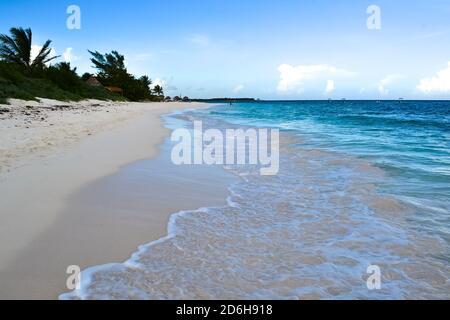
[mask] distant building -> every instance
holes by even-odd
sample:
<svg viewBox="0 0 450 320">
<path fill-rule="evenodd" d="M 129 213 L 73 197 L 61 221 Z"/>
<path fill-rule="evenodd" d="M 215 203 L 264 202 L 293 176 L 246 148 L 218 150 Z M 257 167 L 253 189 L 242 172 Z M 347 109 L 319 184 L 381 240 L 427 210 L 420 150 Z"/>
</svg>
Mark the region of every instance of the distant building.
<svg viewBox="0 0 450 320">
<path fill-rule="evenodd" d="M 108 86 L 110 87 L 105 87 L 107 90 L 113 93 L 115 93 L 123 95 L 123 89 L 118 87 Z"/>
<path fill-rule="evenodd" d="M 90 77 L 86 80 L 86 83 L 91 86 L 98 87 L 102 86 L 102 85 L 98 80 L 96 77 L 92 76 Z"/>
</svg>

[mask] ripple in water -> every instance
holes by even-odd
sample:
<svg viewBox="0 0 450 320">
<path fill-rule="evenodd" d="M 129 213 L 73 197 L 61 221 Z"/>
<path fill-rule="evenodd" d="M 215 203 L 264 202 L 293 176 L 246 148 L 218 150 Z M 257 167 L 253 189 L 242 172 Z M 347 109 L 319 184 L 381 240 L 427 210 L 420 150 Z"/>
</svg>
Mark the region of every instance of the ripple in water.
<svg viewBox="0 0 450 320">
<path fill-rule="evenodd" d="M 337 153 L 303 148 L 299 138 L 289 133 L 282 133 L 281 140 L 280 174 L 272 177 L 262 177 L 256 167 L 230 167 L 226 168 L 240 177 L 240 181 L 231 187 L 227 206 L 179 213 L 172 216 L 167 237 L 143 247 L 128 262 L 92 268 L 83 273 L 81 290 L 60 297 L 64 299 L 343 299 L 371 299 L 450 298 L 449 265 L 442 257 L 450 252 L 447 243 L 414 230 L 407 225 L 411 210 L 407 204 L 377 192 L 377 185 L 388 178 L 381 169 L 374 167 L 367 161 Z M 368 265 L 379 265 L 382 272 L 382 290 L 369 291 L 366 285 Z"/>
</svg>

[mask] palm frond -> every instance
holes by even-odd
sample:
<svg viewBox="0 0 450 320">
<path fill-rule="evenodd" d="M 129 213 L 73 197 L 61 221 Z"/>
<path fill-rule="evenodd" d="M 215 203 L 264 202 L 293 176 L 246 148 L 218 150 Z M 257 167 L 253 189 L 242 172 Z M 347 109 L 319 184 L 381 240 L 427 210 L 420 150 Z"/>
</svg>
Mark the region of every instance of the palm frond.
<svg viewBox="0 0 450 320">
<path fill-rule="evenodd" d="M 42 66 L 59 57 L 50 57 L 51 51 L 50 44 L 51 46 L 51 41 L 47 40 L 36 57 L 33 61 L 31 56 L 32 48 L 32 32 L 30 28 L 26 29 L 20 28 L 10 28 L 10 35 L 0 34 L 0 58 L 1 58 L 7 61 L 19 64 L 28 68 L 33 68 L 38 66 Z"/>
<path fill-rule="evenodd" d="M 25 65 L 30 66 L 31 62 L 31 57 L 32 37 L 32 33 L 31 29 L 15 28 L 11 28 L 10 31 L 12 37 L 11 37 L 15 45 L 15 49 L 17 52 L 17 54 L 24 63 Z"/>
<path fill-rule="evenodd" d="M 19 48 L 15 42 L 10 36 L 2 34 L 1 36 L 0 34 L 0 57 L 9 62 L 13 62 L 18 63 L 24 65 L 26 64 L 24 60 L 22 59 Z"/>
<path fill-rule="evenodd" d="M 36 57 L 33 61 L 31 65 L 33 67 L 42 66 L 51 61 L 55 59 L 61 57 L 59 56 L 48 57 L 51 53 L 51 49 L 50 46 L 52 42 L 51 40 L 47 40 Z"/>
</svg>

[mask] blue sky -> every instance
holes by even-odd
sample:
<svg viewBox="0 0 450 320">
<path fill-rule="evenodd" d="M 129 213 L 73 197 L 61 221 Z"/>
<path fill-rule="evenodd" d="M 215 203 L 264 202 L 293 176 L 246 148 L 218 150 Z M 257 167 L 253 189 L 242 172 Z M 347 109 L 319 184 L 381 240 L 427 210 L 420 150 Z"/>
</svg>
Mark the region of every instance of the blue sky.
<svg viewBox="0 0 450 320">
<path fill-rule="evenodd" d="M 211 0 L 134 0 L 130 1 L 78 0 L 1 0 L 0 5 L 0 33 L 6 33 L 11 26 L 32 27 L 35 41 L 36 46 L 52 38 L 55 51 L 78 68 L 79 72 L 91 71 L 88 49 L 106 52 L 115 49 L 126 55 L 128 70 L 137 75 L 147 74 L 158 83 L 162 83 L 169 95 L 183 94 L 192 97 L 216 97 L 220 96 L 253 97 L 265 99 L 387 99 L 400 97 L 415 99 L 450 99 L 450 0 L 436 0 L 396 1 L 328 0 L 303 1 L 299 0 L 243 0 L 239 1 Z M 67 6 L 75 4 L 81 8 L 81 30 L 70 30 L 66 28 Z M 366 23 L 369 16 L 366 9 L 373 4 L 381 9 L 381 30 L 369 30 Z"/>
</svg>

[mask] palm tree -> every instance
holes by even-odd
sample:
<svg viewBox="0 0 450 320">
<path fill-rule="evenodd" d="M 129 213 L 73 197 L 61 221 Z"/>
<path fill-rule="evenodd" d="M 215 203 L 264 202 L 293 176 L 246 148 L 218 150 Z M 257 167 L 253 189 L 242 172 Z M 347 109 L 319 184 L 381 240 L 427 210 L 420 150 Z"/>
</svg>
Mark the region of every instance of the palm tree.
<svg viewBox="0 0 450 320">
<path fill-rule="evenodd" d="M 116 51 L 112 51 L 111 53 L 102 54 L 97 51 L 93 51 L 87 50 L 92 56 L 91 61 L 94 65 L 94 66 L 99 72 L 99 76 L 104 77 L 113 77 L 119 75 L 117 74 L 123 75 L 128 73 L 125 63 L 125 57 Z"/>
<path fill-rule="evenodd" d="M 32 69 L 36 67 L 42 67 L 47 63 L 59 57 L 58 56 L 50 57 L 51 51 L 50 44 L 51 46 L 51 40 L 47 40 L 36 57 L 33 60 L 31 56 L 32 44 L 32 33 L 31 29 L 15 28 L 11 28 L 10 31 L 11 36 L 3 34 L 0 35 L 0 57 L 5 61 L 18 64 L 28 69 Z"/>
<path fill-rule="evenodd" d="M 145 75 L 139 78 L 139 79 L 145 87 L 149 90 L 150 90 L 150 86 L 152 85 L 152 80 L 147 76 Z"/>
<path fill-rule="evenodd" d="M 159 96 L 162 96 L 163 94 L 163 89 L 160 85 L 156 85 L 153 89 L 154 93 Z"/>
</svg>

